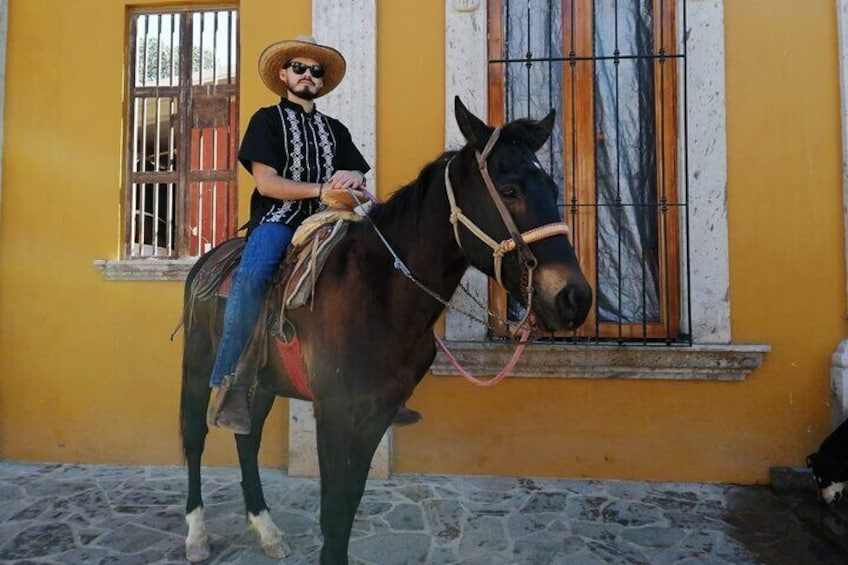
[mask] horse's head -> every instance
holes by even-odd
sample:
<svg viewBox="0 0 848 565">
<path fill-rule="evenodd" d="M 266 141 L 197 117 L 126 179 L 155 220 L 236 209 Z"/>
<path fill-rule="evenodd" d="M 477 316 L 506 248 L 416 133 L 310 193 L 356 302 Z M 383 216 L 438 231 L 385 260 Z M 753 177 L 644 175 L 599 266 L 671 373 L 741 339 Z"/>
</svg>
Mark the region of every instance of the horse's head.
<svg viewBox="0 0 848 565">
<path fill-rule="evenodd" d="M 456 97 L 455 110 L 457 123 L 468 144 L 449 163 L 448 194 L 456 203 L 451 216 L 460 246 L 469 262 L 477 268 L 498 280 L 507 291 L 526 306 L 528 300 L 540 326 L 545 330 L 574 329 L 584 322 L 592 303 L 592 291 L 583 274 L 570 241 L 567 226 L 562 222 L 557 205 L 558 188 L 550 176 L 542 167 L 535 154 L 550 137 L 555 117 L 554 111 L 540 121 L 518 120 L 497 129 L 491 128 L 476 117 Z"/>
</svg>

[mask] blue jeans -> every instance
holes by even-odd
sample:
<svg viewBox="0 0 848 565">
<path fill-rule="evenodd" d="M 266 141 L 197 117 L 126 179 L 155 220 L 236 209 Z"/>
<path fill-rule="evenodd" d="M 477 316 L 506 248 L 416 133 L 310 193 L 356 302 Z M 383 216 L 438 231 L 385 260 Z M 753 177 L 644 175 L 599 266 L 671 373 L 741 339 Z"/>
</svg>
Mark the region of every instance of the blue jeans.
<svg viewBox="0 0 848 565">
<path fill-rule="evenodd" d="M 273 277 L 293 236 L 293 229 L 284 224 L 274 223 L 262 223 L 254 229 L 250 235 L 235 275 L 225 310 L 222 334 L 209 386 L 220 386 L 225 378 L 234 374 L 238 361 L 250 338 L 259 315 L 262 303 L 269 289 Z"/>
</svg>

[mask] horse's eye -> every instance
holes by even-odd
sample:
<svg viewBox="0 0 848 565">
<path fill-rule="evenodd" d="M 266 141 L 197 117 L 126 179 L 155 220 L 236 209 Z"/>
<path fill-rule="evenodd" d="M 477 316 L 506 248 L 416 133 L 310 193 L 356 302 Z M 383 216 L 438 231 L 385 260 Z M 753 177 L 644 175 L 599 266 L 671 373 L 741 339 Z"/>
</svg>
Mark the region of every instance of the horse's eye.
<svg viewBox="0 0 848 565">
<path fill-rule="evenodd" d="M 499 188 L 501 195 L 507 198 L 513 198 L 517 197 L 519 193 L 519 188 L 515 185 L 510 185 L 504 185 Z"/>
</svg>

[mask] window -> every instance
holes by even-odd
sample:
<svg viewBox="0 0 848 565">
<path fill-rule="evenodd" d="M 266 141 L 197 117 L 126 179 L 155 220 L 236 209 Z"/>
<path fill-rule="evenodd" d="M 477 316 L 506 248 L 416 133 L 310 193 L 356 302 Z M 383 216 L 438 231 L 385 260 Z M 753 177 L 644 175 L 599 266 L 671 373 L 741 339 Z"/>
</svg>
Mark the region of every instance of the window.
<svg viewBox="0 0 848 565">
<path fill-rule="evenodd" d="M 125 258 L 185 258 L 198 256 L 235 234 L 238 119 L 238 14 L 235 8 L 208 8 L 201 10 L 175 8 L 153 11 L 143 9 L 130 12 L 128 94 L 125 158 Z"/>
<path fill-rule="evenodd" d="M 681 226 L 685 227 L 686 203 L 681 194 L 680 156 L 685 154 L 678 116 L 678 68 L 685 56 L 677 49 L 675 0 L 489 0 L 489 119 L 495 124 L 527 116 L 541 118 L 553 107 L 558 112 L 553 137 L 540 153 L 541 160 L 561 188 L 559 203 L 563 218 L 572 227 L 572 241 L 595 294 L 595 305 L 584 327 L 561 337 L 601 340 L 677 341 L 682 339 L 681 274 Z M 494 285 L 490 285 L 490 303 L 501 316 L 519 319 L 521 307 Z"/>
<path fill-rule="evenodd" d="M 676 188 L 681 197 L 676 201 L 669 197 L 666 205 L 680 210 L 678 258 L 682 282 L 677 287 L 682 313 L 677 319 L 678 337 L 659 338 L 660 344 L 641 336 L 641 331 L 633 338 L 603 338 L 598 331 L 562 336 L 554 343 L 536 343 L 525 351 L 512 377 L 741 381 L 760 366 L 770 346 L 731 342 L 727 215 L 727 155 L 726 134 L 724 1 L 675 0 L 673 20 L 664 6 L 660 20 L 677 31 L 677 51 L 664 53 L 667 60 L 674 59 L 679 81 L 676 92 L 679 129 L 676 138 L 679 178 Z M 491 50 L 492 44 L 504 44 L 505 0 L 487 0 L 473 10 L 446 9 L 446 53 L 445 86 L 448 101 L 457 95 L 470 103 L 468 107 L 482 115 L 486 101 L 492 111 L 506 100 L 491 84 L 493 67 L 511 65 L 513 69 L 526 72 L 526 51 L 517 56 L 521 63 L 508 63 Z M 444 334 L 454 356 L 473 374 L 493 375 L 502 369 L 514 352 L 514 343 L 492 338 L 486 326 L 460 310 L 484 316 L 488 279 L 480 272 L 470 268 L 463 279 L 473 298 L 459 291 L 452 300 L 457 308 L 447 311 Z M 556 14 L 572 7 L 557 0 L 512 0 L 509 8 Z M 452 114 L 445 114 L 446 149 L 454 149 L 464 143 Z M 434 375 L 458 375 L 445 355 L 438 353 L 431 369 Z M 531 67 L 540 68 L 533 58 L 551 58 L 552 68 L 571 69 L 571 59 L 548 57 L 539 51 L 531 56 Z M 576 13 L 590 14 L 607 3 L 585 1 L 574 5 Z M 539 29 L 546 30 L 547 14 L 542 21 L 532 20 L 529 36 L 536 36 Z M 563 204 L 563 216 L 570 221 L 570 208 Z M 491 98 L 480 100 L 480 92 L 490 92 Z M 585 158 L 573 160 L 580 166 L 589 163 Z M 565 203 L 565 179 L 561 183 Z M 562 29 L 562 22 L 551 26 Z M 575 52 L 575 69 L 579 60 Z"/>
</svg>

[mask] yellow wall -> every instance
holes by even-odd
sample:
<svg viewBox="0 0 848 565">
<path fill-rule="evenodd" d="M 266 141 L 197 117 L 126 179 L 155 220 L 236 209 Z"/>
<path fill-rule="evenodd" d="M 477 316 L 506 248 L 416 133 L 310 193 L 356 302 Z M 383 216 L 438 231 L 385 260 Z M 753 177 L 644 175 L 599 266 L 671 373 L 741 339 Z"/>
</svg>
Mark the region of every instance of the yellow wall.
<svg viewBox="0 0 848 565">
<path fill-rule="evenodd" d="M 409 404 L 425 413 L 424 424 L 395 432 L 395 467 L 397 471 L 764 482 L 771 465 L 799 465 L 828 431 L 828 357 L 846 333 L 845 274 L 843 247 L 836 15 L 832 0 L 751 0 L 726 3 L 731 298 L 734 340 L 767 343 L 774 347 L 764 366 L 743 383 L 653 382 L 521 379 L 490 389 L 477 389 L 456 378 L 426 377 Z M 121 132 L 125 1 L 113 0 L 10 0 L 2 200 L 0 207 L 0 459 L 171 464 L 180 460 L 176 422 L 181 341 L 167 341 L 180 311 L 180 282 L 104 282 L 91 262 L 119 254 Z M 444 2 L 378 1 L 378 186 L 383 197 L 408 180 L 443 149 L 444 97 Z M 258 52 L 273 40 L 310 32 L 310 1 L 243 0 L 241 4 L 242 129 L 254 108 L 274 102 L 254 74 Z M 286 463 L 285 401 L 280 401 L 267 425 L 262 462 L 272 467 Z M 216 465 L 236 462 L 230 438 L 213 431 L 205 461 Z M 252 184 L 244 173 L 240 178 L 243 218 Z"/>
<path fill-rule="evenodd" d="M 117 258 L 120 251 L 121 164 L 126 4 L 143 4 L 118 0 L 12 0 L 9 4 L 3 182 L 0 221 L 0 457 L 7 459 L 172 464 L 181 460 L 177 426 L 182 334 L 172 343 L 168 338 L 178 319 L 182 300 L 181 282 L 105 282 L 92 265 L 95 259 Z M 252 0 L 242 3 L 242 98 L 246 109 L 275 102 L 256 77 L 256 61 L 261 48 L 275 40 L 311 31 L 311 4 L 307 1 Z M 269 420 L 263 454 L 265 465 L 282 465 L 286 460 L 288 427 L 282 400 Z M 232 440 L 224 433 L 211 433 L 207 451 L 209 463 L 235 463 Z M 252 187 L 248 175 L 240 177 L 240 190 L 245 199 Z"/>
<path fill-rule="evenodd" d="M 511 380 L 491 389 L 478 389 L 453 379 L 429 377 L 422 382 L 409 404 L 424 411 L 426 421 L 418 428 L 398 430 L 395 437 L 397 469 L 402 472 L 484 473 L 753 482 L 766 482 L 769 466 L 803 465 L 803 457 L 817 446 L 829 430 L 829 358 L 846 333 L 845 276 L 840 165 L 839 95 L 835 7 L 832 1 L 763 0 L 726 3 L 727 87 L 732 329 L 734 340 L 772 344 L 765 366 L 743 383 L 666 383 L 662 382 Z"/>
</svg>

